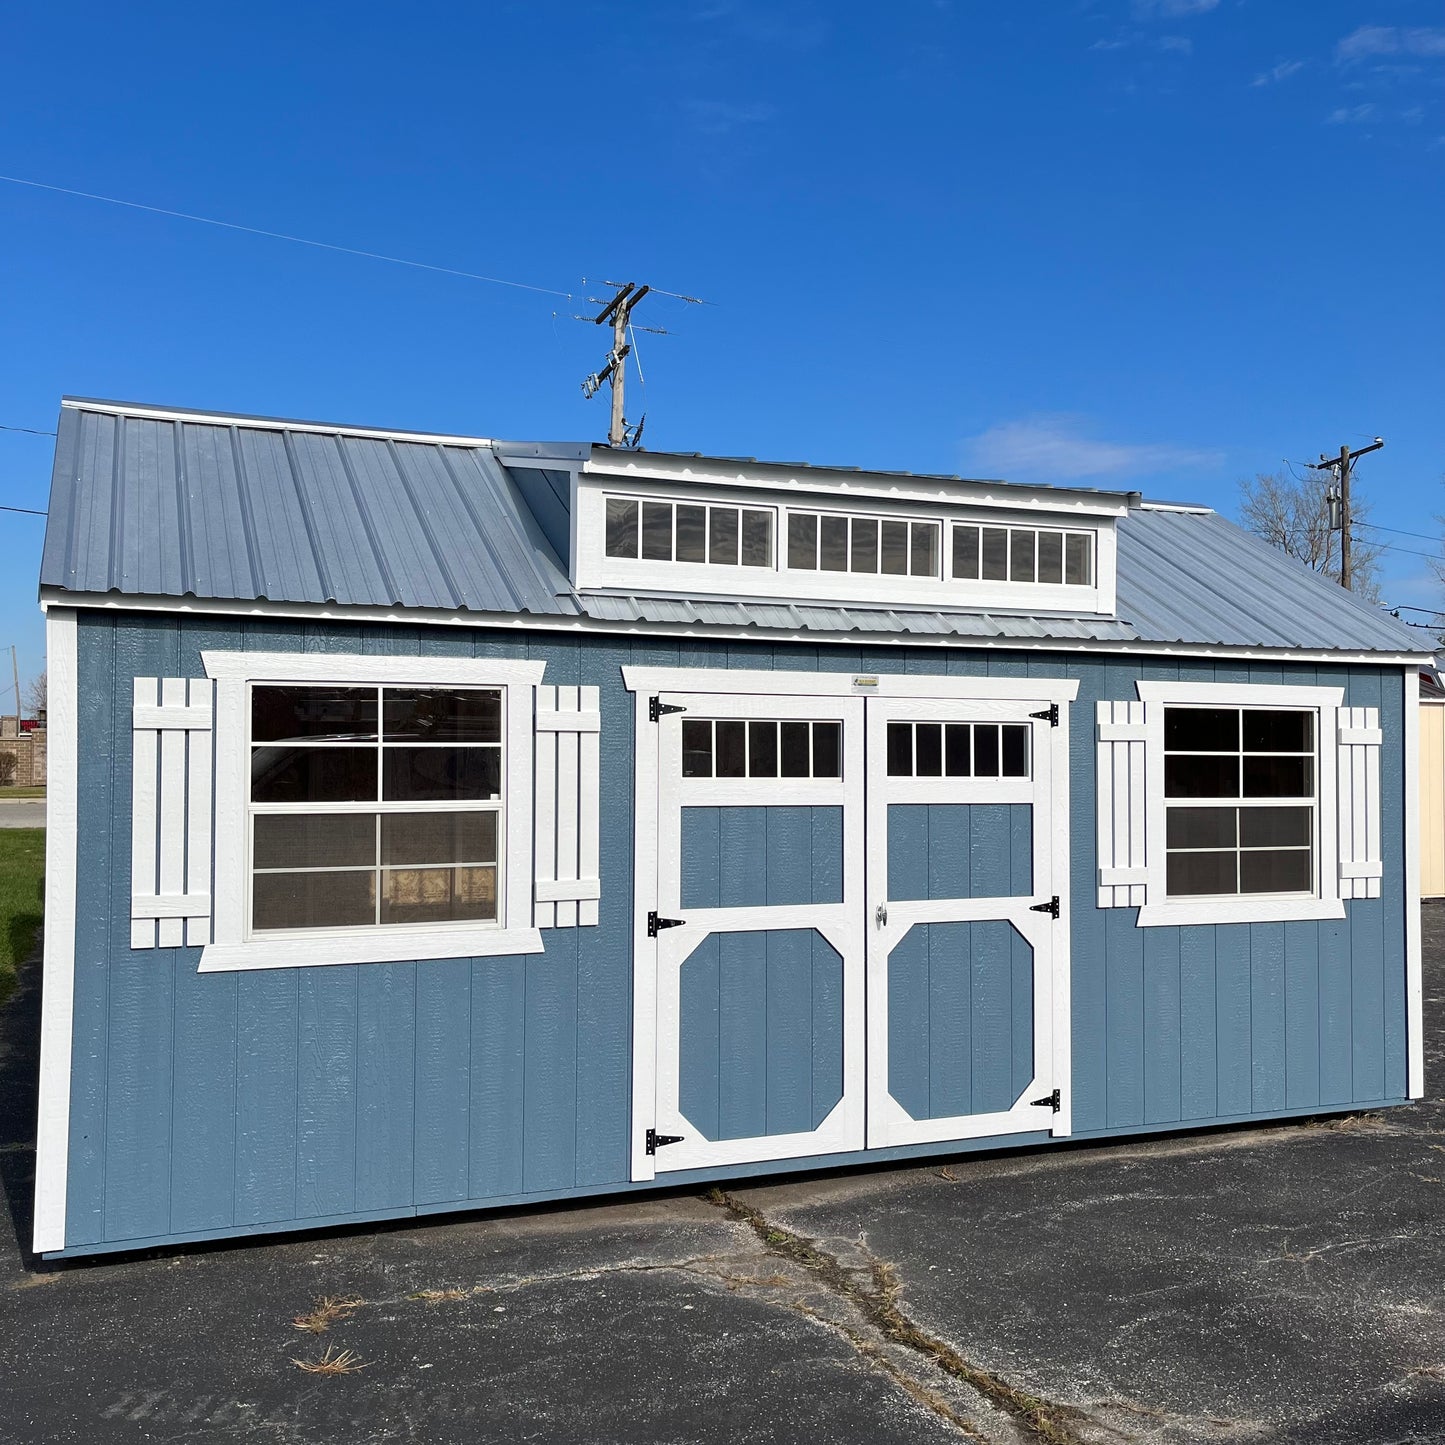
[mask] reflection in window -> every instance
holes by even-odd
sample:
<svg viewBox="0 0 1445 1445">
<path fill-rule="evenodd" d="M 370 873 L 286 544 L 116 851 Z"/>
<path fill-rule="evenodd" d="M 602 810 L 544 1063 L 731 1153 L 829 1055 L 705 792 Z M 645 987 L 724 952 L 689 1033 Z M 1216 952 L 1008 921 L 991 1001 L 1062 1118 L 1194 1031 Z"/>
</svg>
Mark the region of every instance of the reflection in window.
<svg viewBox="0 0 1445 1445">
<path fill-rule="evenodd" d="M 501 826 L 502 696 L 500 689 L 256 684 L 251 688 L 252 926 L 257 931 L 498 920 L 498 873 Z"/>
<path fill-rule="evenodd" d="M 776 719 L 748 720 L 685 718 L 682 722 L 682 776 L 688 778 L 835 778 L 841 776 L 841 722 Z"/>
<path fill-rule="evenodd" d="M 1315 888 L 1316 714 L 1309 710 L 1179 706 L 1164 709 L 1167 895 L 1171 897 L 1308 893 Z"/>
<path fill-rule="evenodd" d="M 889 722 L 887 730 L 887 772 L 894 777 L 923 777 L 1024 778 L 1030 776 L 1030 725 L 1022 724 L 910 722 Z"/>
</svg>

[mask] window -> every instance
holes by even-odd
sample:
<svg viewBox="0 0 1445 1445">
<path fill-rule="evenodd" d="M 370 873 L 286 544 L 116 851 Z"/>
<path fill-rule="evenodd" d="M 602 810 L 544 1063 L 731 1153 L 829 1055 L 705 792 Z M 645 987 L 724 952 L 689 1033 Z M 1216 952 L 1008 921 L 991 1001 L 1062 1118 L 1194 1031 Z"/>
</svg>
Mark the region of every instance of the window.
<svg viewBox="0 0 1445 1445">
<path fill-rule="evenodd" d="M 689 778 L 836 778 L 841 776 L 841 724 L 837 722 L 763 719 L 759 720 L 687 718 L 682 723 L 682 776 Z"/>
<path fill-rule="evenodd" d="M 975 580 L 1058 584 L 1091 587 L 1094 582 L 1094 536 L 1089 532 L 967 524 L 954 524 L 952 531 L 953 577 L 957 580 Z"/>
<path fill-rule="evenodd" d="M 889 722 L 887 730 L 887 770 L 890 777 L 962 777 L 989 778 L 1030 776 L 1028 724 Z"/>
<path fill-rule="evenodd" d="M 608 496 L 605 507 L 605 547 L 608 558 L 767 568 L 773 568 L 775 513 L 772 509 L 637 499 Z"/>
<path fill-rule="evenodd" d="M 255 683 L 250 692 L 251 929 L 256 932 L 428 924 L 500 922 L 499 879 L 505 824 L 503 800 L 503 691 L 499 688 Z"/>
<path fill-rule="evenodd" d="M 1169 898 L 1261 894 L 1312 894 L 1316 885 L 1316 714 L 1310 710 L 1192 706 L 1164 710 L 1164 763 L 1166 894 Z"/>
<path fill-rule="evenodd" d="M 789 511 L 787 567 L 794 570 L 845 572 L 888 576 L 939 577 L 940 522 Z"/>
</svg>

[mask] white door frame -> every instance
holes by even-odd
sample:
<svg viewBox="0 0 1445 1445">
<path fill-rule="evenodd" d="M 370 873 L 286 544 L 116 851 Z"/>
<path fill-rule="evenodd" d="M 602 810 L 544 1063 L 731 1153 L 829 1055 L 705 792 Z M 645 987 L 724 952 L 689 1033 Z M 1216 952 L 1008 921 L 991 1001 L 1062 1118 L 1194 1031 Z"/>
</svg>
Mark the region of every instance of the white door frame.
<svg viewBox="0 0 1445 1445">
<path fill-rule="evenodd" d="M 1061 1108 L 1051 1124 L 1054 1134 L 1070 1133 L 1070 1012 L 1068 952 L 1069 887 L 1068 848 L 1068 705 L 1077 697 L 1078 681 L 1059 678 L 1014 678 L 743 670 L 623 666 L 624 686 L 635 695 L 634 817 L 633 1058 L 631 1159 L 633 1180 L 656 1178 L 656 1156 L 646 1153 L 646 1130 L 657 1127 L 657 948 L 647 934 L 647 913 L 656 907 L 658 868 L 658 750 L 649 713 L 650 696 L 668 692 L 768 696 L 847 697 L 924 697 L 962 699 L 1002 698 L 1035 701 L 1043 708 L 1058 704 L 1061 725 L 1049 731 L 1053 777 L 1053 816 L 1064 824 L 1049 831 L 1054 841 L 1054 889 L 1060 896 L 1061 916 L 1056 926 L 1052 998 L 1054 1072 L 1061 1089 Z"/>
<path fill-rule="evenodd" d="M 878 699 L 868 710 L 868 788 L 866 849 L 868 858 L 868 1144 L 869 1148 L 1051 1130 L 1057 1134 L 1069 1131 L 1062 1104 L 1068 1075 L 1058 1071 L 1055 1050 L 1060 974 L 1067 981 L 1066 918 L 1057 879 L 1068 874 L 1067 795 L 1062 812 L 1056 809 L 1053 782 L 1061 764 L 1067 770 L 1066 731 L 1062 705 L 1057 726 L 1034 712 L 1049 712 L 1037 699 Z M 915 1120 L 891 1094 L 889 1064 L 889 974 L 891 954 L 915 925 L 974 921 L 1008 921 L 1031 947 L 1033 958 L 1033 1077 L 1007 1110 Z M 891 805 L 908 804 L 1026 804 L 1032 809 L 1032 890 L 1027 896 L 895 901 L 888 892 L 888 819 Z M 887 725 L 895 721 L 1022 723 L 1030 728 L 1029 776 L 1014 778 L 891 777 L 887 771 Z M 1060 1089 L 1058 1111 L 1031 1102 Z M 1059 899 L 1059 918 L 1036 909 L 1056 895 Z"/>
</svg>

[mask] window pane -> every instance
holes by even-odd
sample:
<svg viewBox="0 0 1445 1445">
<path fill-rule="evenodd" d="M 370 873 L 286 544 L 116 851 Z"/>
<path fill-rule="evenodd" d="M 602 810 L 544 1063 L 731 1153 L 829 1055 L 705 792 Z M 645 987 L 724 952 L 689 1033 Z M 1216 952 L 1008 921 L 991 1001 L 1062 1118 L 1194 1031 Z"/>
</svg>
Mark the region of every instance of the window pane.
<svg viewBox="0 0 1445 1445">
<path fill-rule="evenodd" d="M 908 523 L 888 520 L 881 523 L 881 572 L 887 575 L 907 575 L 909 570 Z"/>
<path fill-rule="evenodd" d="M 1063 536 L 1062 532 L 1043 531 L 1038 534 L 1038 581 L 1042 583 L 1059 584 L 1063 582 Z"/>
<path fill-rule="evenodd" d="M 812 726 L 813 777 L 841 777 L 841 724 L 834 722 L 814 722 Z"/>
<path fill-rule="evenodd" d="M 918 723 L 915 728 L 915 775 L 922 777 L 940 777 L 943 770 L 943 750 L 942 725 L 937 723 Z"/>
<path fill-rule="evenodd" d="M 645 502 L 642 506 L 641 557 L 645 560 L 671 561 L 673 557 L 673 506 L 669 503 Z"/>
<path fill-rule="evenodd" d="M 384 865 L 404 865 L 470 863 L 494 863 L 497 859 L 498 814 L 491 812 L 458 812 L 432 811 L 422 813 L 381 815 L 381 860 Z"/>
<path fill-rule="evenodd" d="M 1189 708 L 1166 708 L 1164 738 L 1166 751 L 1238 752 L 1239 747 L 1239 711 L 1235 709 Z"/>
<path fill-rule="evenodd" d="M 1066 550 L 1065 583 L 1077 585 L 1092 585 L 1092 538 L 1086 535 L 1074 534 L 1066 534 Z"/>
<path fill-rule="evenodd" d="M 1246 852 L 1240 855 L 1241 893 L 1309 892 L 1313 887 L 1312 851 L 1307 848 L 1296 849 Z"/>
<path fill-rule="evenodd" d="M 360 740 L 376 737 L 378 688 L 374 687 L 298 686 L 255 685 L 252 689 L 252 739 L 257 742 L 290 741 L 303 739 Z"/>
<path fill-rule="evenodd" d="M 985 580 L 1007 580 L 1008 546 L 1008 533 L 1006 528 L 982 528 L 982 575 Z"/>
<path fill-rule="evenodd" d="M 709 777 L 713 776 L 712 743 L 712 721 L 682 719 L 682 776 L 687 777 Z"/>
<path fill-rule="evenodd" d="M 1240 844 L 1247 848 L 1297 846 L 1309 846 L 1312 841 L 1312 809 L 1307 807 L 1240 808 Z"/>
<path fill-rule="evenodd" d="M 1244 797 L 1308 797 L 1313 795 L 1313 758 L 1306 756 L 1280 757 L 1246 755 L 1243 761 Z"/>
<path fill-rule="evenodd" d="M 815 570 L 817 566 L 817 550 L 818 518 L 812 515 L 790 514 L 788 525 L 789 546 L 788 559 L 789 567 L 802 570 Z"/>
<path fill-rule="evenodd" d="M 783 777 L 808 777 L 810 770 L 809 746 L 810 734 L 809 723 L 803 722 L 783 721 L 781 725 L 781 772 Z"/>
<path fill-rule="evenodd" d="M 1279 752 L 1312 753 L 1314 749 L 1313 734 L 1314 713 L 1303 711 L 1246 710 L 1243 714 L 1243 747 L 1246 752 Z"/>
<path fill-rule="evenodd" d="M 501 693 L 491 690 L 400 689 L 386 688 L 383 692 L 383 712 L 385 735 L 390 740 L 469 742 L 501 742 Z"/>
<path fill-rule="evenodd" d="M 635 559 L 638 554 L 638 528 L 639 510 L 637 501 L 608 497 L 606 504 L 606 556 Z"/>
<path fill-rule="evenodd" d="M 1205 808 L 1172 807 L 1167 810 L 1166 831 L 1168 848 L 1232 848 L 1237 844 L 1236 809 L 1227 807 Z"/>
<path fill-rule="evenodd" d="M 496 868 L 489 867 L 385 870 L 382 875 L 381 920 L 382 924 L 435 923 L 463 920 L 493 920 L 497 917 Z"/>
<path fill-rule="evenodd" d="M 1165 797 L 1239 797 L 1239 756 L 1212 757 L 1206 756 L 1166 756 L 1165 763 Z"/>
<path fill-rule="evenodd" d="M 878 524 L 873 519 L 852 518 L 850 570 L 856 573 L 876 573 L 878 569 Z"/>
<path fill-rule="evenodd" d="M 745 724 L 738 720 L 720 720 L 715 723 L 716 745 L 716 777 L 745 777 Z"/>
<path fill-rule="evenodd" d="M 991 778 L 999 776 L 999 726 L 994 724 L 973 724 L 974 765 L 973 776 L 981 778 Z"/>
<path fill-rule="evenodd" d="M 1012 581 L 1029 582 L 1035 581 L 1035 533 L 1031 530 L 1013 529 L 1010 533 L 1010 576 Z"/>
<path fill-rule="evenodd" d="M 738 565 L 739 537 L 738 513 L 735 509 L 714 507 L 709 509 L 709 562 L 716 565 Z"/>
<path fill-rule="evenodd" d="M 977 579 L 979 575 L 979 528 L 972 526 L 955 526 L 953 530 L 953 576 L 957 579 Z"/>
<path fill-rule="evenodd" d="M 1002 763 L 1001 772 L 1004 777 L 1028 777 L 1028 753 L 1029 729 L 1026 724 L 1002 725 Z"/>
<path fill-rule="evenodd" d="M 749 724 L 749 748 L 748 771 L 751 777 L 777 777 L 778 727 L 776 721 L 754 721 Z"/>
<path fill-rule="evenodd" d="M 377 748 L 364 746 L 345 748 L 307 747 L 263 747 L 252 749 L 252 801 L 282 803 L 360 801 L 375 801 L 377 796 Z"/>
<path fill-rule="evenodd" d="M 1169 896 L 1236 894 L 1238 890 L 1237 861 L 1239 855 L 1232 851 L 1219 852 L 1172 852 L 1167 855 L 1167 872 L 1166 891 Z"/>
<path fill-rule="evenodd" d="M 945 774 L 951 777 L 966 777 L 971 775 L 971 726 L 967 724 L 948 724 L 945 729 Z"/>
<path fill-rule="evenodd" d="M 376 848 L 374 814 L 359 818 L 353 815 L 319 814 L 283 815 L 259 814 L 254 822 L 253 866 L 258 869 L 291 869 L 358 866 L 375 866 Z"/>
<path fill-rule="evenodd" d="M 376 872 L 369 870 L 352 872 L 257 873 L 253 877 L 253 927 L 258 930 L 362 926 L 374 925 Z"/>
<path fill-rule="evenodd" d="M 938 577 L 940 525 L 934 523 L 912 522 L 910 526 L 911 547 L 909 572 L 914 576 Z"/>
<path fill-rule="evenodd" d="M 383 752 L 383 799 L 390 801 L 421 801 L 483 800 L 500 798 L 500 748 L 472 747 L 460 748 L 433 746 L 424 748 L 388 747 Z"/>
<path fill-rule="evenodd" d="M 772 545 L 772 533 L 773 513 L 762 510 L 743 510 L 742 515 L 741 561 L 743 566 L 768 567 L 773 566 Z"/>
<path fill-rule="evenodd" d="M 820 521 L 820 557 L 822 570 L 846 571 L 848 567 L 848 521 L 847 517 L 821 516 Z"/>
<path fill-rule="evenodd" d="M 887 726 L 887 769 L 890 776 L 912 776 L 913 772 L 912 724 L 891 722 Z"/>
<path fill-rule="evenodd" d="M 676 513 L 676 561 L 690 563 L 707 563 L 707 508 L 701 505 L 679 504 Z"/>
</svg>

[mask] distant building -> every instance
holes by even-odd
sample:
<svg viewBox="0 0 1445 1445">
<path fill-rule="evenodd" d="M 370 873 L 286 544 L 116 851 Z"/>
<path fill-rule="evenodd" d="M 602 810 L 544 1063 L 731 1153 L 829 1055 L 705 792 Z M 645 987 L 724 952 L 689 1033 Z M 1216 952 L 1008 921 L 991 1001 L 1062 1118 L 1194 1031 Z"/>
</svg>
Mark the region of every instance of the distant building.
<svg viewBox="0 0 1445 1445">
<path fill-rule="evenodd" d="M 47 731 L 44 719 L 18 718 L 14 715 L 0 716 L 0 786 L 15 786 L 26 787 L 43 786 L 46 782 L 47 760 Z"/>
</svg>

